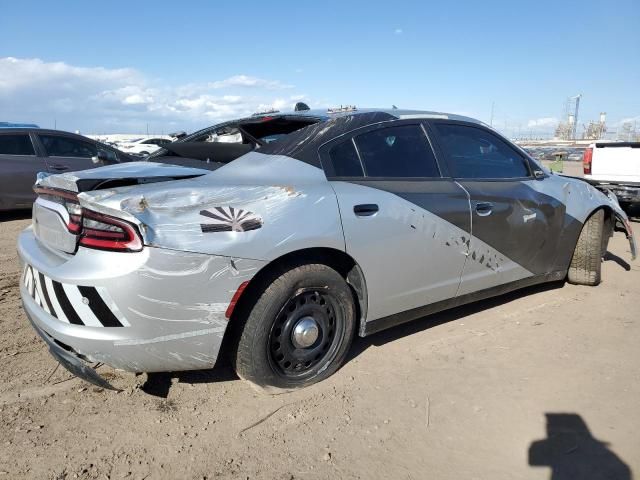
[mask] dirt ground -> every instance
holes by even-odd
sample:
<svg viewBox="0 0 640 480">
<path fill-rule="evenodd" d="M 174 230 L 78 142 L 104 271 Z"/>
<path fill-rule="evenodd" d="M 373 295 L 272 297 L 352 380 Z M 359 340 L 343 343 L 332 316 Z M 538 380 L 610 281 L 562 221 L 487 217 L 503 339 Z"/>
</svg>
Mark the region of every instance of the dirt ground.
<svg viewBox="0 0 640 480">
<path fill-rule="evenodd" d="M 613 237 L 603 268 L 604 283 L 594 288 L 560 284 L 529 289 L 427 318 L 355 342 L 349 362 L 330 379 L 305 390 L 274 396 L 257 393 L 224 365 L 211 371 L 137 376 L 100 367 L 123 392 L 103 391 L 74 378 L 56 363 L 29 326 L 21 308 L 18 290 L 19 266 L 15 251 L 16 235 L 30 220 L 3 216 L 0 225 L 0 479 L 226 478 L 331 479 L 337 478 L 450 479 L 548 479 L 589 479 L 606 470 L 612 479 L 625 480 L 640 470 L 640 315 L 640 260 L 630 261 L 628 242 L 620 232 Z"/>
</svg>

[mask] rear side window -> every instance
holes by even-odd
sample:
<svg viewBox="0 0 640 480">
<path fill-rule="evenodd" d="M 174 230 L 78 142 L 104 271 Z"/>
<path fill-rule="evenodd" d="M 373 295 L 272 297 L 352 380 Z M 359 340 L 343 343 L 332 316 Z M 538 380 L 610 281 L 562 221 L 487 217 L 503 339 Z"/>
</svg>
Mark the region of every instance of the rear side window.
<svg viewBox="0 0 640 480">
<path fill-rule="evenodd" d="M 40 135 L 40 138 L 49 156 L 70 157 L 90 158 L 97 155 L 97 148 L 95 144 L 72 138 L 52 135 Z"/>
<path fill-rule="evenodd" d="M 0 135 L 0 154 L 11 155 L 35 155 L 34 149 L 30 138 L 28 134 L 14 134 L 10 135 Z"/>
<path fill-rule="evenodd" d="M 364 176 L 361 164 L 352 140 L 349 140 L 334 146 L 330 149 L 329 154 L 334 170 L 334 175 L 337 176 L 360 177 Z"/>
<path fill-rule="evenodd" d="M 358 135 L 354 140 L 364 168 L 366 177 L 440 177 L 439 170 L 433 153 L 426 137 L 420 125 L 404 125 L 379 129 Z"/>
<path fill-rule="evenodd" d="M 436 123 L 434 126 L 439 136 L 440 143 L 448 159 L 453 176 L 459 178 L 486 179 L 499 179 L 528 177 L 530 173 L 523 156 L 517 151 L 497 136 L 483 129 L 462 125 Z"/>
</svg>

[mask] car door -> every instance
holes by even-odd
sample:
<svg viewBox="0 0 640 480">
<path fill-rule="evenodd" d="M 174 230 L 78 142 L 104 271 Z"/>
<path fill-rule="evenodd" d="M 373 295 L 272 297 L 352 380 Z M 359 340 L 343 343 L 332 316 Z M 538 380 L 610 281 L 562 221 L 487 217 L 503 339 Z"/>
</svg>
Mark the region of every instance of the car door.
<svg viewBox="0 0 640 480">
<path fill-rule="evenodd" d="M 545 180 L 542 174 L 538 180 L 533 175 L 531 163 L 522 152 L 494 132 L 480 125 L 465 122 L 431 121 L 430 125 L 438 145 L 439 156 L 445 159 L 452 176 L 470 195 L 472 218 L 470 253 L 463 272 L 459 296 L 534 276 L 550 273 L 554 263 L 559 236 L 564 223 L 564 205 L 557 200 L 540 192 L 534 183 Z"/>
<path fill-rule="evenodd" d="M 46 161 L 48 169 L 51 173 L 59 173 L 67 171 L 74 171 L 83 170 L 100 166 L 93 162 L 92 158 L 97 156 L 99 148 L 95 142 L 72 136 L 62 135 L 54 133 L 38 133 L 38 137 L 43 148 L 46 154 Z M 103 148 L 99 149 L 109 157 L 113 157 L 114 163 L 117 161 L 115 154 L 109 150 Z"/>
<path fill-rule="evenodd" d="M 347 252 L 356 260 L 364 274 L 368 296 L 367 322 L 398 323 L 411 318 L 397 314 L 406 312 L 408 316 L 422 306 L 455 297 L 468 248 L 470 221 L 469 203 L 467 193 L 452 181 L 439 167 L 425 130 L 419 122 L 396 121 L 365 128 L 326 144 L 320 151 L 322 164 L 336 194 L 340 210 Z M 369 331 L 378 329 L 367 327 Z"/>
<path fill-rule="evenodd" d="M 38 172 L 46 171 L 47 167 L 43 158 L 37 156 L 29 132 L 9 132 L 0 132 L 0 209 L 5 210 L 16 208 L 26 208 L 30 207 L 35 198 L 33 187 Z"/>
</svg>

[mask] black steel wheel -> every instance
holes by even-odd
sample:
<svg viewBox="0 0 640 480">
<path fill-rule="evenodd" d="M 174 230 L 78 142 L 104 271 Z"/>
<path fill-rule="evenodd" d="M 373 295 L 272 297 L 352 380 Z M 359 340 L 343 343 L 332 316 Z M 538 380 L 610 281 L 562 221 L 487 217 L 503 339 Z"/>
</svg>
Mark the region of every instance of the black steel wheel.
<svg viewBox="0 0 640 480">
<path fill-rule="evenodd" d="M 336 350 L 340 343 L 344 326 L 344 321 L 340 309 L 336 307 L 336 300 L 331 293 L 325 289 L 310 289 L 301 292 L 289 299 L 278 314 L 270 332 L 269 341 L 270 360 L 274 369 L 281 375 L 296 378 L 303 377 L 319 363 L 323 362 L 335 355 Z"/>
<path fill-rule="evenodd" d="M 261 292 L 248 314 L 239 339 L 235 359 L 236 370 L 240 377 L 260 386 L 287 389 L 297 388 L 309 385 L 329 376 L 341 366 L 347 354 L 355 330 L 355 309 L 353 295 L 350 288 L 339 273 L 326 265 L 318 264 L 308 264 L 289 269 L 280 275 Z"/>
</svg>

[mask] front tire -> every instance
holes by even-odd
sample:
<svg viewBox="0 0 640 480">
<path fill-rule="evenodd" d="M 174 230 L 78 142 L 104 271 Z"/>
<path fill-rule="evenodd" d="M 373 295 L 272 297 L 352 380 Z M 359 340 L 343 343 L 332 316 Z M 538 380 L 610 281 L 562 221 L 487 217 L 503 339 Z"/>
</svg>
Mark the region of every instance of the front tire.
<svg viewBox="0 0 640 480">
<path fill-rule="evenodd" d="M 327 378 L 341 366 L 347 355 L 355 329 L 355 307 L 351 289 L 337 271 L 323 264 L 308 264 L 287 269 L 261 292 L 247 316 L 239 338 L 235 359 L 236 372 L 240 377 L 266 389 L 281 389 L 288 390 L 307 386 Z"/>
<path fill-rule="evenodd" d="M 584 225 L 575 248 L 573 256 L 568 272 L 568 282 L 575 284 L 593 286 L 598 285 L 601 281 L 601 269 L 602 259 L 606 245 L 603 240 L 604 234 L 604 226 L 605 214 L 604 210 L 600 209 L 591 216 Z"/>
</svg>

